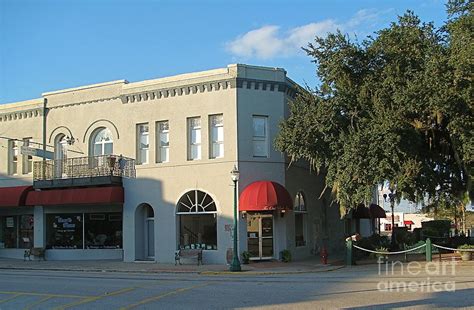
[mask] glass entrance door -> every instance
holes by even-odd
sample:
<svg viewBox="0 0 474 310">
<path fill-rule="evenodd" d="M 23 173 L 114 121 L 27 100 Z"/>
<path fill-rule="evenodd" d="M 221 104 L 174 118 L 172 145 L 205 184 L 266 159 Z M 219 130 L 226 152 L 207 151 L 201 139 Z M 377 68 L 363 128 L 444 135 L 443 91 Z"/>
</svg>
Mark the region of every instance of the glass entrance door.
<svg viewBox="0 0 474 310">
<path fill-rule="evenodd" d="M 258 259 L 269 259 L 273 258 L 273 216 L 268 214 L 264 215 L 256 215 L 247 214 L 247 227 L 248 249 L 249 254 L 250 252 L 251 259 L 257 260 Z"/>
</svg>

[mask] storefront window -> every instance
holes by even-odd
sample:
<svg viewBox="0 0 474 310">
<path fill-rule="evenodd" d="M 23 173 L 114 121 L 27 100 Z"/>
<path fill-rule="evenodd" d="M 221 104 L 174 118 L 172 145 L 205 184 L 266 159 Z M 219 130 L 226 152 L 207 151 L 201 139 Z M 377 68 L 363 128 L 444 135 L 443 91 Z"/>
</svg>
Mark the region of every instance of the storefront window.
<svg viewBox="0 0 474 310">
<path fill-rule="evenodd" d="M 33 247 L 34 243 L 34 219 L 33 215 L 21 215 L 19 218 L 19 247 L 22 248 L 29 248 Z"/>
<path fill-rule="evenodd" d="M 58 249 L 79 249 L 83 248 L 83 219 L 82 214 L 49 214 L 47 217 L 47 248 Z"/>
<path fill-rule="evenodd" d="M 33 215 L 22 215 L 20 216 L 6 216 L 0 217 L 0 248 L 29 248 L 33 246 Z"/>
<path fill-rule="evenodd" d="M 103 249 L 122 248 L 122 213 L 78 213 L 76 214 L 51 214 L 47 215 L 47 248 L 58 249 Z"/>
<path fill-rule="evenodd" d="M 93 214 L 85 214 L 85 247 L 88 249 L 93 249 L 122 248 L 122 213 L 95 213 Z"/>
<path fill-rule="evenodd" d="M 217 212 L 216 205 L 211 196 L 204 192 L 196 190 L 189 192 L 182 196 L 178 203 L 177 209 L 177 213 L 179 220 L 179 226 L 180 236 L 179 247 L 185 249 L 193 249 L 197 248 L 209 250 L 217 250 Z"/>
</svg>

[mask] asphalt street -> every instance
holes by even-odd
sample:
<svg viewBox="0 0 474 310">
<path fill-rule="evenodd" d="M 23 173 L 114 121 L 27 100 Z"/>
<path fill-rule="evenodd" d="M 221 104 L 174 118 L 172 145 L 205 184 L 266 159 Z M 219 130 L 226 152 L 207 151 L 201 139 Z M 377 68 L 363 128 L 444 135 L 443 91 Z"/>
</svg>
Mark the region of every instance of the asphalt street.
<svg viewBox="0 0 474 310">
<path fill-rule="evenodd" d="M 141 274 L 137 273 L 57 271 L 14 270 L 0 270 L 0 309 L 238 309 L 287 309 L 350 308 L 354 309 L 371 307 L 382 308 L 417 308 L 421 309 L 466 307 L 474 309 L 474 264 L 447 267 L 419 264 L 412 264 L 408 270 L 406 265 L 400 266 L 378 265 L 348 267 L 333 271 L 292 274 L 256 275 L 242 273 L 237 275 L 230 274 L 202 275 L 194 273 L 182 274 Z"/>
</svg>

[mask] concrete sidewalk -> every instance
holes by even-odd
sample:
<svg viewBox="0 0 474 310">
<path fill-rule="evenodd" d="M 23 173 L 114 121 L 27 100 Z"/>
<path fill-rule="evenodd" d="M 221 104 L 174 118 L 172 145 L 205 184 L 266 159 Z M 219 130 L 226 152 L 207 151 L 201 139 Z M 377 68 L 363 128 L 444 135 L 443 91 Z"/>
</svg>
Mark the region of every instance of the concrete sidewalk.
<svg viewBox="0 0 474 310">
<path fill-rule="evenodd" d="M 185 273 L 208 274 L 281 274 L 316 272 L 324 272 L 339 269 L 343 267 L 343 263 L 342 259 L 337 259 L 329 260 L 329 264 L 325 265 L 321 263 L 319 257 L 315 257 L 307 260 L 286 263 L 275 261 L 252 262 L 247 265 L 242 264 L 242 273 L 230 272 L 228 265 L 212 265 L 206 264 L 199 266 L 190 262 L 183 261 L 183 265 L 179 265 L 150 262 L 133 262 L 129 263 L 115 260 L 62 261 L 26 261 L 15 259 L 0 259 L 0 269 L 7 270 L 36 270 L 67 271 L 96 272 L 115 272 L 138 273 Z"/>
</svg>

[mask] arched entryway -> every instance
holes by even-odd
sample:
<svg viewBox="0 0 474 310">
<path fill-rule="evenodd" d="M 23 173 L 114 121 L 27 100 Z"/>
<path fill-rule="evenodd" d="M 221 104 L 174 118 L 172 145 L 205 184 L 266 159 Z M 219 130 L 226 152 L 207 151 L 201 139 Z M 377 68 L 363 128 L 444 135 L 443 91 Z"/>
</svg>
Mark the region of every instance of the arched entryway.
<svg viewBox="0 0 474 310">
<path fill-rule="evenodd" d="M 136 260 L 155 260 L 155 246 L 154 211 L 150 204 L 143 203 L 138 206 L 135 213 L 135 256 Z"/>
</svg>

